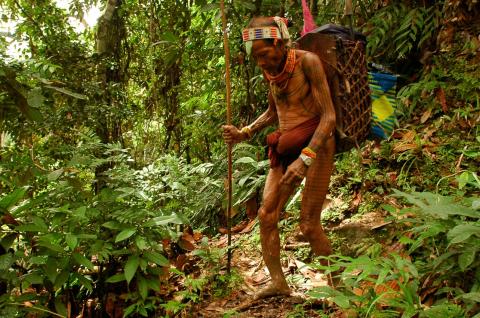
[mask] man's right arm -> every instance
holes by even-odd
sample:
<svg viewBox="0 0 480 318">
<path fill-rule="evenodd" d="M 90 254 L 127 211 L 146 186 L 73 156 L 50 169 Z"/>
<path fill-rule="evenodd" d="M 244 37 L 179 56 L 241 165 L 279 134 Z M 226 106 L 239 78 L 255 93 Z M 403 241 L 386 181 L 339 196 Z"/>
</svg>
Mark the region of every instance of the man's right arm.
<svg viewBox="0 0 480 318">
<path fill-rule="evenodd" d="M 275 105 L 273 98 L 269 92 L 269 105 L 267 110 L 257 118 L 254 122 L 249 125 L 242 128 L 241 130 L 232 125 L 226 125 L 222 126 L 224 140 L 228 143 L 232 144 L 240 142 L 248 139 L 252 137 L 255 133 L 260 131 L 264 128 L 273 124 L 278 121 L 278 118 Z"/>
<path fill-rule="evenodd" d="M 269 105 L 267 110 L 257 118 L 254 122 L 247 126 L 250 130 L 252 135 L 262 130 L 266 127 L 271 125 L 277 122 L 278 121 L 278 117 L 275 104 L 273 97 L 269 91 L 268 99 Z"/>
</svg>

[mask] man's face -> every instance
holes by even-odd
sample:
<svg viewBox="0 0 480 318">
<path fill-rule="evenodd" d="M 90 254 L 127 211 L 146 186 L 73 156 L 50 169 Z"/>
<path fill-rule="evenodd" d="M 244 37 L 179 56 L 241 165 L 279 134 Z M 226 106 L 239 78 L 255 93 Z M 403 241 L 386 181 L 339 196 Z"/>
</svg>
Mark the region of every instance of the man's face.
<svg viewBox="0 0 480 318">
<path fill-rule="evenodd" d="M 283 45 L 279 44 L 277 45 L 273 45 L 265 41 L 261 40 L 254 40 L 252 44 L 252 56 L 256 62 L 259 67 L 271 74 L 274 74 L 280 72 L 281 63 L 284 57 L 285 51 L 284 53 Z"/>
</svg>

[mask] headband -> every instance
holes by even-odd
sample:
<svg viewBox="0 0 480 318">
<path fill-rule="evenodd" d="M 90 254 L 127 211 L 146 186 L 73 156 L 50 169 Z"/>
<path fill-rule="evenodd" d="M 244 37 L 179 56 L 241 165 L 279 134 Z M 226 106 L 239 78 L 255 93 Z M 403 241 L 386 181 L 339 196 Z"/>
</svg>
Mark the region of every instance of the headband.
<svg viewBox="0 0 480 318">
<path fill-rule="evenodd" d="M 252 28 L 244 29 L 242 33 L 242 37 L 244 42 L 249 41 L 261 39 L 270 39 L 268 38 L 277 39 L 282 39 L 282 37 L 278 28 L 276 27 L 255 27 L 257 28 Z"/>
<path fill-rule="evenodd" d="M 242 31 L 242 38 L 245 43 L 247 52 L 249 55 L 251 50 L 253 40 L 266 39 L 281 39 L 285 40 L 285 44 L 290 47 L 290 37 L 287 26 L 288 22 L 287 19 L 276 16 L 272 18 L 276 23 L 277 27 L 270 26 L 268 27 L 259 27 L 247 28 Z"/>
</svg>

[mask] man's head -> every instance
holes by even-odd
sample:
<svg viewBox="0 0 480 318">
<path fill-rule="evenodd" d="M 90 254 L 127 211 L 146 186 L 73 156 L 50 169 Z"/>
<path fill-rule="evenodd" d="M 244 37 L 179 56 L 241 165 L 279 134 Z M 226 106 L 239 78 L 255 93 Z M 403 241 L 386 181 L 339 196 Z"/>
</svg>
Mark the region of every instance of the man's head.
<svg viewBox="0 0 480 318">
<path fill-rule="evenodd" d="M 246 29 L 244 29 L 242 35 L 247 49 L 247 53 L 251 53 L 260 68 L 268 72 L 273 73 L 277 72 L 286 54 L 286 48 L 290 41 L 290 37 L 288 33 L 286 19 L 275 17 L 256 17 L 251 20 Z"/>
</svg>

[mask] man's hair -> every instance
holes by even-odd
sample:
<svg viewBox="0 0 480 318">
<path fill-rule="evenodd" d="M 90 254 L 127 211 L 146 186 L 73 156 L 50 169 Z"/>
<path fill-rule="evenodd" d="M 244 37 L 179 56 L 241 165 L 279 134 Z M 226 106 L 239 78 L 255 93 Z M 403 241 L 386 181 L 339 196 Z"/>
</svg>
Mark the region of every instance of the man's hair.
<svg viewBox="0 0 480 318">
<path fill-rule="evenodd" d="M 270 17 L 257 16 L 252 18 L 247 26 L 247 28 L 264 27 L 271 27 L 269 26 L 277 27 L 277 25 L 273 19 L 274 18 Z"/>
<path fill-rule="evenodd" d="M 256 16 L 252 18 L 247 26 L 247 28 L 261 27 L 271 27 L 269 26 L 277 27 L 276 23 L 272 17 Z M 285 19 L 287 23 L 287 27 L 293 26 L 292 25 L 291 20 L 287 19 Z"/>
</svg>

